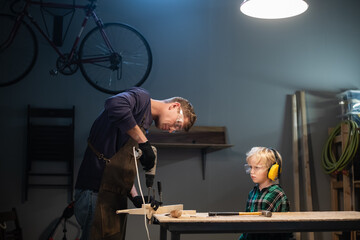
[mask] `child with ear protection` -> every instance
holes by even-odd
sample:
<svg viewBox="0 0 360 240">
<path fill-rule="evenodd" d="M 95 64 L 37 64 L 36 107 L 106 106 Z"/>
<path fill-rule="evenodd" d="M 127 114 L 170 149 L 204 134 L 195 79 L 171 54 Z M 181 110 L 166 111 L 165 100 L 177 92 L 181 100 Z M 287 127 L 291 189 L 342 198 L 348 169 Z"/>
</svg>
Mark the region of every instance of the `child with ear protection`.
<svg viewBox="0 0 360 240">
<path fill-rule="evenodd" d="M 276 181 L 280 176 L 282 169 L 282 159 L 280 154 L 275 149 L 264 147 L 253 147 L 246 155 L 247 157 L 245 167 L 246 173 L 250 174 L 251 179 L 255 183 L 255 187 L 249 192 L 246 208 L 246 212 L 256 212 L 264 210 L 275 212 L 288 212 L 290 209 L 290 205 L 287 197 L 284 191 Z M 239 240 L 284 240 L 292 239 L 292 233 L 243 233 L 239 238 Z"/>
</svg>

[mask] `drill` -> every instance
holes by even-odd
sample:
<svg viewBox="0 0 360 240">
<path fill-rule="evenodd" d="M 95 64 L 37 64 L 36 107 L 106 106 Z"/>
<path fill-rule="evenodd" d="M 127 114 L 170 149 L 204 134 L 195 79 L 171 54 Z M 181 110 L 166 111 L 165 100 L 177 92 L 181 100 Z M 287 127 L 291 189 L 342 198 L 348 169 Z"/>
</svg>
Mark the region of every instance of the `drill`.
<svg viewBox="0 0 360 240">
<path fill-rule="evenodd" d="M 150 201 L 150 197 L 151 189 L 153 185 L 156 171 L 157 159 L 157 149 L 153 146 L 152 145 L 153 152 L 154 150 L 155 157 L 154 166 L 149 170 L 145 172 L 146 186 L 148 189 L 148 202 Z M 155 198 L 155 193 L 154 196 Z"/>
<path fill-rule="evenodd" d="M 148 189 L 148 202 L 150 201 L 150 197 L 151 191 L 154 181 L 156 171 L 157 159 L 157 150 L 153 145 L 152 147 L 153 151 L 155 155 L 155 157 L 154 166 L 150 169 L 145 172 L 146 186 Z M 138 159 L 141 157 L 142 153 L 143 152 L 139 149 L 136 149 L 136 158 Z"/>
</svg>

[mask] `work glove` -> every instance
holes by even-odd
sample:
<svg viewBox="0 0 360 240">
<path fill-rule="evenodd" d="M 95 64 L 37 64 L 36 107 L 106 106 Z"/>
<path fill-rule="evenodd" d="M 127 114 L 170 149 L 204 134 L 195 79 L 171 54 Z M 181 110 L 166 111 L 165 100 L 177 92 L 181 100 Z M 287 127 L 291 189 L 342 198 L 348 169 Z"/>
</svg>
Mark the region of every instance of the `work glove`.
<svg viewBox="0 0 360 240">
<path fill-rule="evenodd" d="M 162 203 L 156 200 L 152 197 L 150 195 L 150 201 L 148 201 L 148 196 L 144 196 L 145 203 L 150 203 L 150 206 L 156 211 L 158 208 Z M 142 197 L 139 195 L 134 197 L 129 197 L 132 202 L 136 208 L 141 208 L 143 203 Z"/>
<path fill-rule="evenodd" d="M 144 142 L 146 143 L 139 143 L 139 147 L 142 152 L 142 154 L 139 160 L 144 168 L 145 171 L 147 171 L 154 167 L 156 157 L 154 152 L 149 141 Z"/>
</svg>

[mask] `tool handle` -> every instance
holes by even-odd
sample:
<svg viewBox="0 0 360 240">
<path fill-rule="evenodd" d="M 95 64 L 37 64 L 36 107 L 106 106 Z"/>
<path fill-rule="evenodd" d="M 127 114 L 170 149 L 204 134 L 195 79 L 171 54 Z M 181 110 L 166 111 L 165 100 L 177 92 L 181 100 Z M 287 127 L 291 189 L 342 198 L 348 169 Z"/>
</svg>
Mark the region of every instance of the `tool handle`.
<svg viewBox="0 0 360 240">
<path fill-rule="evenodd" d="M 157 182 L 158 189 L 159 195 L 162 191 L 161 181 L 160 183 L 160 181 Z"/>
<path fill-rule="evenodd" d="M 228 216 L 235 215 L 239 215 L 239 212 L 209 212 L 209 214 L 208 212 L 209 216 Z"/>
<path fill-rule="evenodd" d="M 261 212 L 239 212 L 238 215 L 260 215 L 263 213 Z"/>
<path fill-rule="evenodd" d="M 159 181 L 157 182 L 159 197 L 159 199 L 161 203 L 163 202 L 162 197 L 162 189 L 161 182 Z"/>
<path fill-rule="evenodd" d="M 228 216 L 245 215 L 261 215 L 261 212 L 208 212 L 209 216 Z"/>
</svg>

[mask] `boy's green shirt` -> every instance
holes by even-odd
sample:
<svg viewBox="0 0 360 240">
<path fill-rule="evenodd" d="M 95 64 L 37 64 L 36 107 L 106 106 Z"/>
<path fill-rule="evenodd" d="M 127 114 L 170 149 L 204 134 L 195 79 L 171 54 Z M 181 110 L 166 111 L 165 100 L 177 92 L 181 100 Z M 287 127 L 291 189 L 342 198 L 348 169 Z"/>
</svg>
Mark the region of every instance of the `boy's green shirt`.
<svg viewBox="0 0 360 240">
<path fill-rule="evenodd" d="M 257 184 L 249 194 L 246 206 L 246 212 L 257 212 L 263 210 L 274 212 L 286 212 L 290 211 L 290 204 L 286 195 L 283 190 L 277 183 L 266 188 L 262 188 L 261 192 Z M 274 239 L 289 239 L 291 236 L 291 234 L 271 234 L 267 233 L 263 234 L 256 234 L 248 233 L 250 234 L 245 233 L 240 236 L 239 240 L 265 239 L 267 240 Z"/>
<path fill-rule="evenodd" d="M 246 206 L 246 212 L 255 212 L 263 210 L 267 210 L 273 212 L 288 212 L 290 209 L 290 204 L 286 195 L 283 190 L 277 183 L 266 188 L 262 188 L 261 192 L 257 184 L 249 194 Z"/>
</svg>

